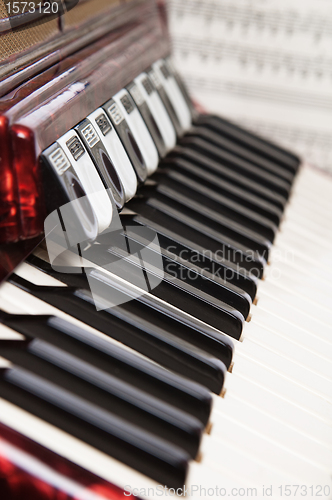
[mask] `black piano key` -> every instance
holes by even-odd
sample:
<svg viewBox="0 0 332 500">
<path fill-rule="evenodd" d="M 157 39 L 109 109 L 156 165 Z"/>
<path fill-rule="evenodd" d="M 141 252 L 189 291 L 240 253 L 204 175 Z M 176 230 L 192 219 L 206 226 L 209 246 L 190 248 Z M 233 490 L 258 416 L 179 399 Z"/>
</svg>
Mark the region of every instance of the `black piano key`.
<svg viewBox="0 0 332 500">
<path fill-rule="evenodd" d="M 252 301 L 249 295 L 239 288 L 223 280 L 209 276 L 196 266 L 191 263 L 180 258 L 174 260 L 174 256 L 171 258 L 171 253 L 161 247 L 153 248 L 150 243 L 155 236 L 155 232 L 151 231 L 151 240 L 146 235 L 146 231 L 144 231 L 145 235 L 139 230 L 140 226 L 134 226 L 130 225 L 125 227 L 125 237 L 122 241 L 118 243 L 122 250 L 127 250 L 128 245 L 132 254 L 136 254 L 144 249 L 146 253 L 149 251 L 153 253 L 161 254 L 165 278 L 167 281 L 176 278 L 177 287 L 182 285 L 178 281 L 183 281 L 198 290 L 216 299 L 224 302 L 236 309 L 246 318 L 249 313 Z M 106 246 L 106 250 L 111 249 L 112 239 L 105 234 L 100 236 L 98 240 L 98 248 L 102 245 Z M 155 261 L 153 254 L 150 261 Z M 146 247 L 150 244 L 149 248 Z"/>
<path fill-rule="evenodd" d="M 135 315 L 138 323 L 142 328 L 143 324 L 139 318 L 145 318 L 145 323 L 148 327 L 148 331 L 152 328 L 165 330 L 173 336 L 177 337 L 220 359 L 228 369 L 232 361 L 233 343 L 229 338 L 207 324 L 201 322 L 194 317 L 183 314 L 179 315 L 179 311 L 168 307 L 165 303 L 156 301 L 153 296 L 146 295 L 129 301 L 117 306 L 120 311 L 119 314 L 122 315 L 131 322 L 135 322 Z M 70 268 L 67 273 L 61 273 L 54 271 L 48 263 L 34 256 L 28 260 L 38 269 L 54 277 L 73 288 L 89 290 L 89 285 L 85 274 L 70 274 Z M 85 268 L 85 272 L 89 275 L 93 273 L 98 277 L 98 273 L 92 269 Z"/>
<path fill-rule="evenodd" d="M 46 381 L 52 382 L 89 402 L 109 411 L 131 423 L 183 448 L 194 460 L 197 455 L 202 434 L 204 429 L 202 423 L 197 419 L 189 414 L 170 405 L 121 380 L 113 375 L 108 374 L 70 354 L 39 339 L 33 339 L 22 349 L 3 348 L 0 344 L 0 355 L 16 365 L 42 377 Z"/>
<path fill-rule="evenodd" d="M 80 327 L 61 318 L 53 316 L 31 315 L 17 315 L 0 312 L 0 321 L 7 326 L 26 336 L 43 340 L 99 368 L 109 374 L 114 375 L 124 381 L 198 418 L 204 426 L 208 423 L 212 404 L 212 398 L 210 393 L 205 387 L 175 373 L 164 369 L 158 365 L 147 360 L 102 338 L 95 335 L 88 330 Z M 17 342 L 9 344 L 1 341 L 1 347 L 17 346 Z"/>
<path fill-rule="evenodd" d="M 270 220 L 256 212 L 236 202 L 229 198 L 206 187 L 200 183 L 176 170 L 164 169 L 161 173 L 160 169 L 152 178 L 156 183 L 155 189 L 159 192 L 163 192 L 164 186 L 169 187 L 179 192 L 187 197 L 194 199 L 203 206 L 222 214 L 237 222 L 244 224 L 249 228 L 260 234 L 273 243 L 277 230 L 277 226 Z"/>
<path fill-rule="evenodd" d="M 292 183 L 295 174 L 275 163 L 255 153 L 235 142 L 205 127 L 195 126 L 186 134 L 186 137 L 197 137 L 205 140 L 215 146 L 219 148 L 235 155 L 249 162 L 265 171 L 274 175 L 284 180 L 289 183 Z"/>
<path fill-rule="evenodd" d="M 153 179 L 159 175 L 171 176 L 172 179 L 181 176 L 181 183 L 190 186 L 193 182 L 196 192 L 202 192 L 209 199 L 218 201 L 224 205 L 224 199 L 229 203 L 236 203 L 244 212 L 249 209 L 250 211 L 278 226 L 280 222 L 283 211 L 260 196 L 253 194 L 242 188 L 224 179 L 220 179 L 217 175 L 205 170 L 194 164 L 184 159 L 173 157 L 165 160 L 152 178 Z"/>
<path fill-rule="evenodd" d="M 271 142 L 260 137 L 254 133 L 244 129 L 234 123 L 216 115 L 205 114 L 201 114 L 195 117 L 195 124 L 206 127 L 240 144 L 244 147 L 277 163 L 291 172 L 296 172 L 300 164 L 300 158 Z"/>
<path fill-rule="evenodd" d="M 166 165 L 171 167 L 174 163 L 169 160 L 183 160 L 187 162 L 187 170 L 189 166 L 188 162 L 197 168 L 195 170 L 197 176 L 197 169 L 202 171 L 203 174 L 206 173 L 212 174 L 218 181 L 215 185 L 216 192 L 219 192 L 219 183 L 228 182 L 234 187 L 242 189 L 247 193 L 253 195 L 264 202 L 268 203 L 277 210 L 282 212 L 287 202 L 287 197 L 281 195 L 274 190 L 263 185 L 249 178 L 245 175 L 239 173 L 217 161 L 212 160 L 205 155 L 186 147 L 177 146 L 160 165 L 162 166 Z M 210 186 L 213 190 L 213 185 Z"/>
<path fill-rule="evenodd" d="M 244 320 L 243 315 L 237 310 L 224 302 L 209 295 L 195 288 L 189 284 L 171 276 L 164 272 L 164 276 L 162 280 L 158 285 L 153 287 L 148 294 L 176 307 L 215 328 L 237 339 L 241 337 Z M 129 257 L 124 260 L 128 255 L 118 248 L 117 252 L 112 248 L 96 245 L 88 249 L 84 254 L 85 258 L 98 265 L 106 269 L 108 265 L 112 264 L 112 273 L 121 278 L 139 287 L 142 281 L 142 273 L 138 259 L 137 264 Z M 145 269 L 145 278 L 149 283 L 153 283 L 154 279 L 154 275 L 149 270 Z"/>
<path fill-rule="evenodd" d="M 172 258 L 180 258 L 189 263 L 193 263 L 204 272 L 205 269 L 213 276 L 221 279 L 243 290 L 250 296 L 253 301 L 257 292 L 257 276 L 248 272 L 244 269 L 228 260 L 221 257 L 219 253 L 215 253 L 193 242 L 188 240 L 179 233 L 174 232 L 172 228 L 168 228 L 140 215 L 137 214 L 133 216 L 122 216 L 122 220 L 126 219 L 125 225 L 137 224 L 153 230 L 157 234 L 160 247 L 165 254 Z"/>
<path fill-rule="evenodd" d="M 156 269 L 156 273 L 162 276 L 162 281 L 151 289 L 150 294 L 190 314 L 216 328 L 221 327 L 222 331 L 236 338 L 241 332 L 244 319 L 242 313 L 222 300 L 226 297 L 215 297 L 207 293 L 198 287 L 194 286 L 188 281 L 178 279 L 174 274 L 169 274 L 165 266 L 166 262 L 161 256 L 161 261 L 164 266 L 162 270 Z M 141 245 L 131 243 L 124 238 L 121 246 L 112 243 L 111 237 L 107 245 L 93 245 L 84 252 L 84 256 L 89 260 L 105 269 L 110 263 L 112 267 L 112 273 L 139 287 L 142 281 L 142 264 L 138 256 L 133 254 L 144 250 L 144 261 L 145 279 L 152 283 L 154 272 L 150 263 L 156 261 L 156 253 Z M 244 313 L 248 313 L 249 304 L 244 302 L 241 309 L 245 309 Z M 128 243 L 131 247 L 129 254 L 127 248 Z M 228 290 L 224 290 L 225 294 L 229 295 Z"/>
<path fill-rule="evenodd" d="M 156 189 L 154 186 L 143 188 L 140 192 L 141 195 L 145 195 L 147 200 L 156 200 L 164 204 L 168 205 L 173 209 L 186 216 L 190 217 L 207 228 L 209 228 L 218 233 L 225 242 L 232 242 L 235 246 L 240 245 L 256 252 L 260 255 L 267 261 L 268 259 L 271 242 L 256 232 L 246 227 L 242 224 L 232 220 L 225 216 L 222 212 L 213 210 L 199 203 L 195 197 L 189 197 L 170 187 L 159 185 Z"/>
<path fill-rule="evenodd" d="M 184 136 L 186 137 L 181 139 L 180 144 L 202 154 L 226 167 L 230 168 L 235 172 L 245 175 L 247 178 L 257 182 L 275 192 L 278 193 L 287 199 L 290 193 L 291 186 L 290 183 L 257 167 L 250 162 L 242 159 L 233 154 L 223 150 L 211 144 L 204 139 Z"/>
<path fill-rule="evenodd" d="M 108 455 L 113 457 L 153 479 L 170 487 L 180 487 L 184 484 L 190 456 L 183 450 L 156 436 L 93 404 L 87 402 L 82 398 L 28 371 L 16 367 L 2 371 L 0 378 L 0 395 L 5 399 L 57 427 Z"/>
<path fill-rule="evenodd" d="M 82 289 L 75 290 L 67 288 L 46 287 L 34 285 L 14 274 L 10 277 L 10 281 L 24 290 L 46 302 L 117 340 L 155 361 L 163 366 L 204 385 L 217 394 L 221 392 L 223 386 L 226 368 L 222 361 L 195 347 L 190 343 L 185 341 L 145 320 L 140 310 L 135 314 L 123 308 L 111 307 L 106 310 L 96 310 L 96 302 L 90 292 Z M 95 280 L 106 298 L 112 284 L 110 278 L 97 270 L 93 270 L 89 273 L 91 281 Z M 223 355 L 229 356 L 229 344 L 223 341 L 220 347 Z M 164 303 L 165 313 L 169 313 L 168 304 Z M 141 297 L 142 301 L 147 297 Z M 150 303 L 154 299 L 150 297 Z"/>
<path fill-rule="evenodd" d="M 250 272 L 261 279 L 266 264 L 266 260 L 256 252 L 249 249 L 245 246 L 233 241 L 229 238 L 223 238 L 220 233 L 207 227 L 202 223 L 196 221 L 194 217 L 190 217 L 185 215 L 179 211 L 155 199 L 147 199 L 144 204 L 138 199 L 133 199 L 127 206 L 136 212 L 141 216 L 166 228 L 171 230 L 180 235 L 185 237 L 189 242 L 193 242 L 214 253 L 218 252 L 222 258 L 229 260 Z"/>
</svg>

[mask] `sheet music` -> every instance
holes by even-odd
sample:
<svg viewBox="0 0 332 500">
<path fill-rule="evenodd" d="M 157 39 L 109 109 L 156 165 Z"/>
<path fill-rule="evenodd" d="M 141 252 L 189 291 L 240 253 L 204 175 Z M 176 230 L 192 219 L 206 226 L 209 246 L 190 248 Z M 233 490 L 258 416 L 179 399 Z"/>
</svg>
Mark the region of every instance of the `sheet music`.
<svg viewBox="0 0 332 500">
<path fill-rule="evenodd" d="M 316 165 L 332 173 L 332 0 L 168 0 L 170 29 L 173 39 L 174 62 L 183 76 L 193 96 L 209 110 L 220 113 L 296 151 Z"/>
</svg>

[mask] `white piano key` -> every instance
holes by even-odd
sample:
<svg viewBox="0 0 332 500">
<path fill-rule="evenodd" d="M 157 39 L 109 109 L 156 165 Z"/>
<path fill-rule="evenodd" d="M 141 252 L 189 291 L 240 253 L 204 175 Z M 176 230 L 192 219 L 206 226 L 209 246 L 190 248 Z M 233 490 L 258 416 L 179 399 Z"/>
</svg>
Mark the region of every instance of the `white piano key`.
<svg viewBox="0 0 332 500">
<path fill-rule="evenodd" d="M 287 338 L 287 334 L 283 336 L 282 332 L 276 331 L 276 332 L 251 322 L 245 328 L 243 343 L 237 344 L 237 349 L 241 351 L 248 344 L 255 343 L 274 352 L 283 358 L 288 360 L 292 363 L 298 364 L 310 371 L 326 378 L 332 381 L 332 363 L 330 358 L 318 355 L 309 348 L 305 348 L 298 343 Z"/>
<path fill-rule="evenodd" d="M 237 433 L 225 433 L 224 427 L 226 418 L 233 425 L 238 424 L 243 428 L 258 432 L 262 436 L 282 447 L 291 450 L 301 456 L 306 457 L 323 467 L 330 467 L 332 456 L 332 451 L 325 443 L 321 443 L 306 434 L 301 433 L 297 427 L 293 427 L 264 412 L 264 409 L 258 409 L 251 405 L 245 402 L 230 398 L 221 398 L 215 395 L 214 400 L 214 405 L 211 418 L 212 425 L 210 435 L 212 438 L 216 435 L 226 436 L 230 440 L 237 439 Z"/>
<path fill-rule="evenodd" d="M 293 205 L 306 206 L 312 209 L 314 213 L 320 214 L 324 217 L 329 217 L 328 213 L 331 206 L 331 201 L 328 194 L 330 188 L 326 189 L 325 183 L 321 184 L 317 187 L 317 183 L 311 181 L 305 180 L 304 176 L 307 175 L 304 168 L 299 174 L 295 181 L 292 191 L 290 200 Z"/>
<path fill-rule="evenodd" d="M 17 341 L 24 340 L 24 336 L 8 327 L 6 325 L 0 324 L 0 344 L 2 340 L 3 341 L 9 340 L 13 340 Z"/>
<path fill-rule="evenodd" d="M 291 474 L 281 472 L 271 465 L 269 460 L 269 456 L 264 460 L 247 450 L 245 446 L 231 444 L 219 437 L 212 439 L 205 435 L 201 445 L 202 460 L 202 464 L 214 470 L 222 472 L 225 471 L 234 471 L 246 484 L 249 480 L 251 484 L 258 485 L 262 484 L 262 477 L 264 482 L 271 484 L 288 484 L 293 478 Z M 324 478 L 324 473 L 320 475 Z"/>
<path fill-rule="evenodd" d="M 280 484 L 293 480 L 304 482 L 308 479 L 319 484 L 329 483 L 331 479 L 329 476 L 329 468 L 326 466 L 321 466 L 309 458 L 301 456 L 261 435 L 247 426 L 237 424 L 238 423 L 224 417 L 220 413 L 218 422 L 220 425 L 220 433 L 203 437 L 201 452 L 203 456 L 202 463 L 207 465 L 210 461 L 216 464 L 222 464 L 223 457 L 220 453 L 221 449 L 226 451 L 224 460 L 228 463 L 230 454 L 229 450 L 232 446 L 251 457 L 250 462 L 257 460 L 269 470 L 273 474 L 278 475 Z M 238 460 L 238 471 L 241 475 L 241 464 Z M 247 463 L 246 466 L 247 472 L 251 473 L 247 468 Z M 266 472 L 264 474 L 267 481 Z"/>
<path fill-rule="evenodd" d="M 276 263 L 277 264 L 280 262 L 284 263 L 290 266 L 295 270 L 299 272 L 303 272 L 307 274 L 312 275 L 324 282 L 330 283 L 332 278 L 332 270 L 328 269 L 322 265 L 319 260 L 309 260 L 287 248 L 283 249 L 277 249 L 272 246 L 269 258 L 269 263 L 271 267 Z"/>
<path fill-rule="evenodd" d="M 331 223 L 331 217 L 322 216 L 322 214 L 315 211 L 307 204 L 302 206 L 298 203 L 294 203 L 293 204 L 291 200 L 289 204 L 286 208 L 283 218 L 282 222 L 279 227 L 281 231 L 285 230 L 292 225 L 295 224 L 301 227 L 309 229 L 322 237 L 325 237 L 332 234 Z"/>
<path fill-rule="evenodd" d="M 186 483 L 186 491 L 185 498 L 196 498 L 201 499 L 207 496 L 211 497 L 218 496 L 225 496 L 230 495 L 230 492 L 234 490 L 238 491 L 242 488 L 247 488 L 253 484 L 249 481 L 244 483 L 237 471 L 231 471 L 225 470 L 221 472 L 213 469 L 209 466 L 205 466 L 201 463 L 193 462 L 190 465 Z"/>
<path fill-rule="evenodd" d="M 268 280 L 270 274 L 275 275 L 280 276 L 280 281 L 287 277 L 299 283 L 303 284 L 303 286 L 312 286 L 316 288 L 328 291 L 331 289 L 332 291 L 332 286 L 331 282 L 315 274 L 314 270 L 308 267 L 304 269 L 298 268 L 294 262 L 286 262 L 281 260 L 271 262 L 271 265 L 267 266 L 264 275 L 264 279 Z"/>
<path fill-rule="evenodd" d="M 288 261 L 294 261 L 298 265 L 302 266 L 306 268 L 312 266 L 313 270 L 316 267 L 327 271 L 327 273 L 331 273 L 332 269 L 329 265 L 330 253 L 326 249 L 322 249 L 317 246 L 314 254 L 308 252 L 306 253 L 304 249 L 298 249 L 294 248 L 291 243 L 287 243 L 283 242 L 283 244 L 278 246 L 273 247 L 273 253 L 276 253 L 278 255 L 283 255 L 288 257 Z"/>
<path fill-rule="evenodd" d="M 283 233 L 278 233 L 274 242 L 275 248 L 281 249 L 290 248 L 295 252 L 302 254 L 310 255 L 312 259 L 316 259 L 321 254 L 330 255 L 330 248 L 322 246 L 322 247 L 318 244 L 315 241 L 310 234 L 303 235 L 303 234 L 300 235 L 295 231 L 291 233 L 289 231 L 287 234 Z M 328 265 L 329 269 L 332 265 Z"/>
<path fill-rule="evenodd" d="M 327 235 L 321 234 L 309 225 L 306 226 L 296 222 L 297 221 L 288 221 L 281 229 L 279 234 L 281 238 L 288 238 L 289 235 L 296 235 L 300 238 L 312 242 L 318 247 L 326 248 L 327 250 L 331 250 L 332 247 L 331 238 L 328 233 Z M 318 220 L 316 226 L 319 224 Z"/>
<path fill-rule="evenodd" d="M 305 311 L 298 308 L 295 299 L 294 303 L 288 303 L 282 299 L 281 293 L 277 294 L 269 295 L 261 290 L 258 299 L 259 308 L 252 305 L 252 314 L 254 314 L 257 309 L 267 311 L 273 314 L 277 314 L 285 320 L 291 322 L 296 323 L 296 325 L 315 335 L 324 339 L 328 342 L 332 339 L 332 326 L 327 323 L 322 322 L 317 316 L 310 314 L 310 310 Z"/>
<path fill-rule="evenodd" d="M 286 391 L 282 395 L 278 394 L 278 388 L 274 391 L 274 386 L 270 385 L 268 390 L 263 384 L 267 381 L 258 380 L 256 383 L 252 380 L 255 376 L 253 373 L 251 380 L 247 380 L 246 376 L 232 376 L 233 374 L 227 378 L 226 387 L 226 394 L 225 398 L 233 398 L 241 401 L 245 401 L 289 424 L 299 428 L 299 430 L 331 448 L 332 448 L 332 427 L 319 416 L 305 409 L 298 404 L 294 399 L 301 399 L 302 393 L 298 397 L 296 391 L 289 391 L 286 379 L 284 385 Z M 268 378 L 267 371 L 264 369 L 264 377 Z M 254 369 L 259 365 L 255 364 Z M 287 395 L 287 391 L 292 393 Z"/>
<path fill-rule="evenodd" d="M 330 190 L 332 187 L 331 178 L 323 172 L 314 170 L 307 165 L 303 165 L 303 167 L 299 173 L 299 175 L 294 186 L 294 193 L 308 193 L 312 197 L 316 195 L 318 197 L 321 195 L 327 194 L 326 195 L 321 202 L 326 205 L 331 205 L 331 201 L 329 196 Z"/>
<path fill-rule="evenodd" d="M 319 406 L 316 402 L 317 398 L 313 398 L 315 405 L 310 401 L 311 399 L 307 392 L 310 391 L 315 395 L 328 401 L 332 402 L 332 381 L 321 375 L 311 371 L 306 367 L 284 357 L 262 346 L 248 340 L 236 346 L 236 355 L 242 358 L 236 361 L 234 356 L 232 374 L 244 376 L 263 385 L 266 388 L 273 387 L 273 390 L 311 411 L 315 412 L 315 406 Z M 301 391 L 301 388 L 306 389 Z"/>
<path fill-rule="evenodd" d="M 284 319 L 276 314 L 264 310 L 258 307 L 254 310 L 254 314 L 251 321 L 252 325 L 256 324 L 276 332 L 280 332 L 283 336 L 287 336 L 295 342 L 307 348 L 311 349 L 319 355 L 320 353 L 323 357 L 327 357 L 331 359 L 330 356 L 332 349 L 332 344 L 326 340 L 325 341 L 324 335 L 319 335 L 318 328 L 316 335 L 308 331 L 301 327 L 296 325 L 296 313 L 294 313 L 294 320 L 291 322 Z"/>
<path fill-rule="evenodd" d="M 67 286 L 66 284 L 61 282 L 55 278 L 47 274 L 42 272 L 38 269 L 35 268 L 31 265 L 27 263 L 23 262 L 15 269 L 15 273 L 18 275 L 34 284 L 42 286 L 58 287 L 62 287 L 66 288 Z"/>
<path fill-rule="evenodd" d="M 331 325 L 332 317 L 332 313 L 328 308 L 324 307 L 304 296 L 282 285 L 282 280 L 276 280 L 273 282 L 263 281 L 259 284 L 258 299 L 259 304 L 259 295 L 268 296 L 273 300 L 278 300 L 295 308 L 294 315 L 297 314 L 296 310 L 306 314 L 314 319 L 317 318 L 318 324 Z M 324 330 L 317 328 L 314 333 L 318 336 L 324 335 Z"/>
<path fill-rule="evenodd" d="M 282 284 L 282 287 L 291 291 L 291 292 L 307 298 L 312 301 L 313 305 L 318 304 L 322 307 L 326 308 L 331 311 L 332 302 L 331 297 L 329 293 L 324 293 L 324 289 L 320 289 L 319 287 L 310 286 L 310 280 L 308 279 L 306 287 L 300 280 L 298 280 L 295 278 L 289 277 L 285 275 L 279 276 L 276 272 L 275 274 L 271 272 L 266 278 L 266 282 L 270 282 L 276 284 Z"/>
</svg>

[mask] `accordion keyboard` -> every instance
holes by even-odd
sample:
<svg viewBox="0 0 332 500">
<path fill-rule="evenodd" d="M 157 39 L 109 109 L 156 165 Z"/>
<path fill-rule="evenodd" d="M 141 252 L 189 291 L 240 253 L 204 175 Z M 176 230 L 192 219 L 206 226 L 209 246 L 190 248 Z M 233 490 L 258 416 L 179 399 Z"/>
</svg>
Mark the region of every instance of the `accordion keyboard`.
<svg viewBox="0 0 332 500">
<path fill-rule="evenodd" d="M 46 239 L 0 287 L 0 456 L 7 456 L 20 469 L 66 492 L 69 498 L 118 498 L 131 495 L 149 499 L 174 492 L 191 498 L 209 496 L 277 497 L 299 495 L 330 497 L 332 453 L 332 310 L 331 306 L 332 204 L 332 179 L 302 162 L 297 157 L 219 117 L 196 113 L 170 60 L 160 60 L 42 153 L 45 187 L 49 191 Z M 109 496 L 101 489 L 75 490 L 69 480 L 60 482 L 59 473 L 6 438 L 12 431 L 86 472 L 120 488 Z"/>
</svg>

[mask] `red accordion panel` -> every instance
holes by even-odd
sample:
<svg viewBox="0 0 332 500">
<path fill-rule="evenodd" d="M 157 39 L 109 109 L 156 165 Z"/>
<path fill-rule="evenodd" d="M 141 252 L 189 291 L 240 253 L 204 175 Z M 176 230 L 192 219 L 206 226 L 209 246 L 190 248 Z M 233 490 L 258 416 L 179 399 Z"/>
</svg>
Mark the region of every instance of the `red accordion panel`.
<svg viewBox="0 0 332 500">
<path fill-rule="evenodd" d="M 105 102 L 153 62 L 169 53 L 169 43 L 161 10 L 155 1 L 147 1 L 136 7 L 137 13 L 135 24 L 126 25 L 84 49 L 72 55 L 30 80 L 0 99 L 0 145 L 2 153 L 0 159 L 0 243 L 5 243 L 34 238 L 42 234 L 45 215 L 43 211 L 43 190 L 41 185 L 38 159 L 41 152 L 72 127 Z"/>
<path fill-rule="evenodd" d="M 7 500 L 53 500 L 118 500 L 126 498 L 136 498 L 128 493 L 124 494 L 123 490 L 107 482 L 87 471 L 68 461 L 0 424 L 0 498 Z"/>
</svg>

